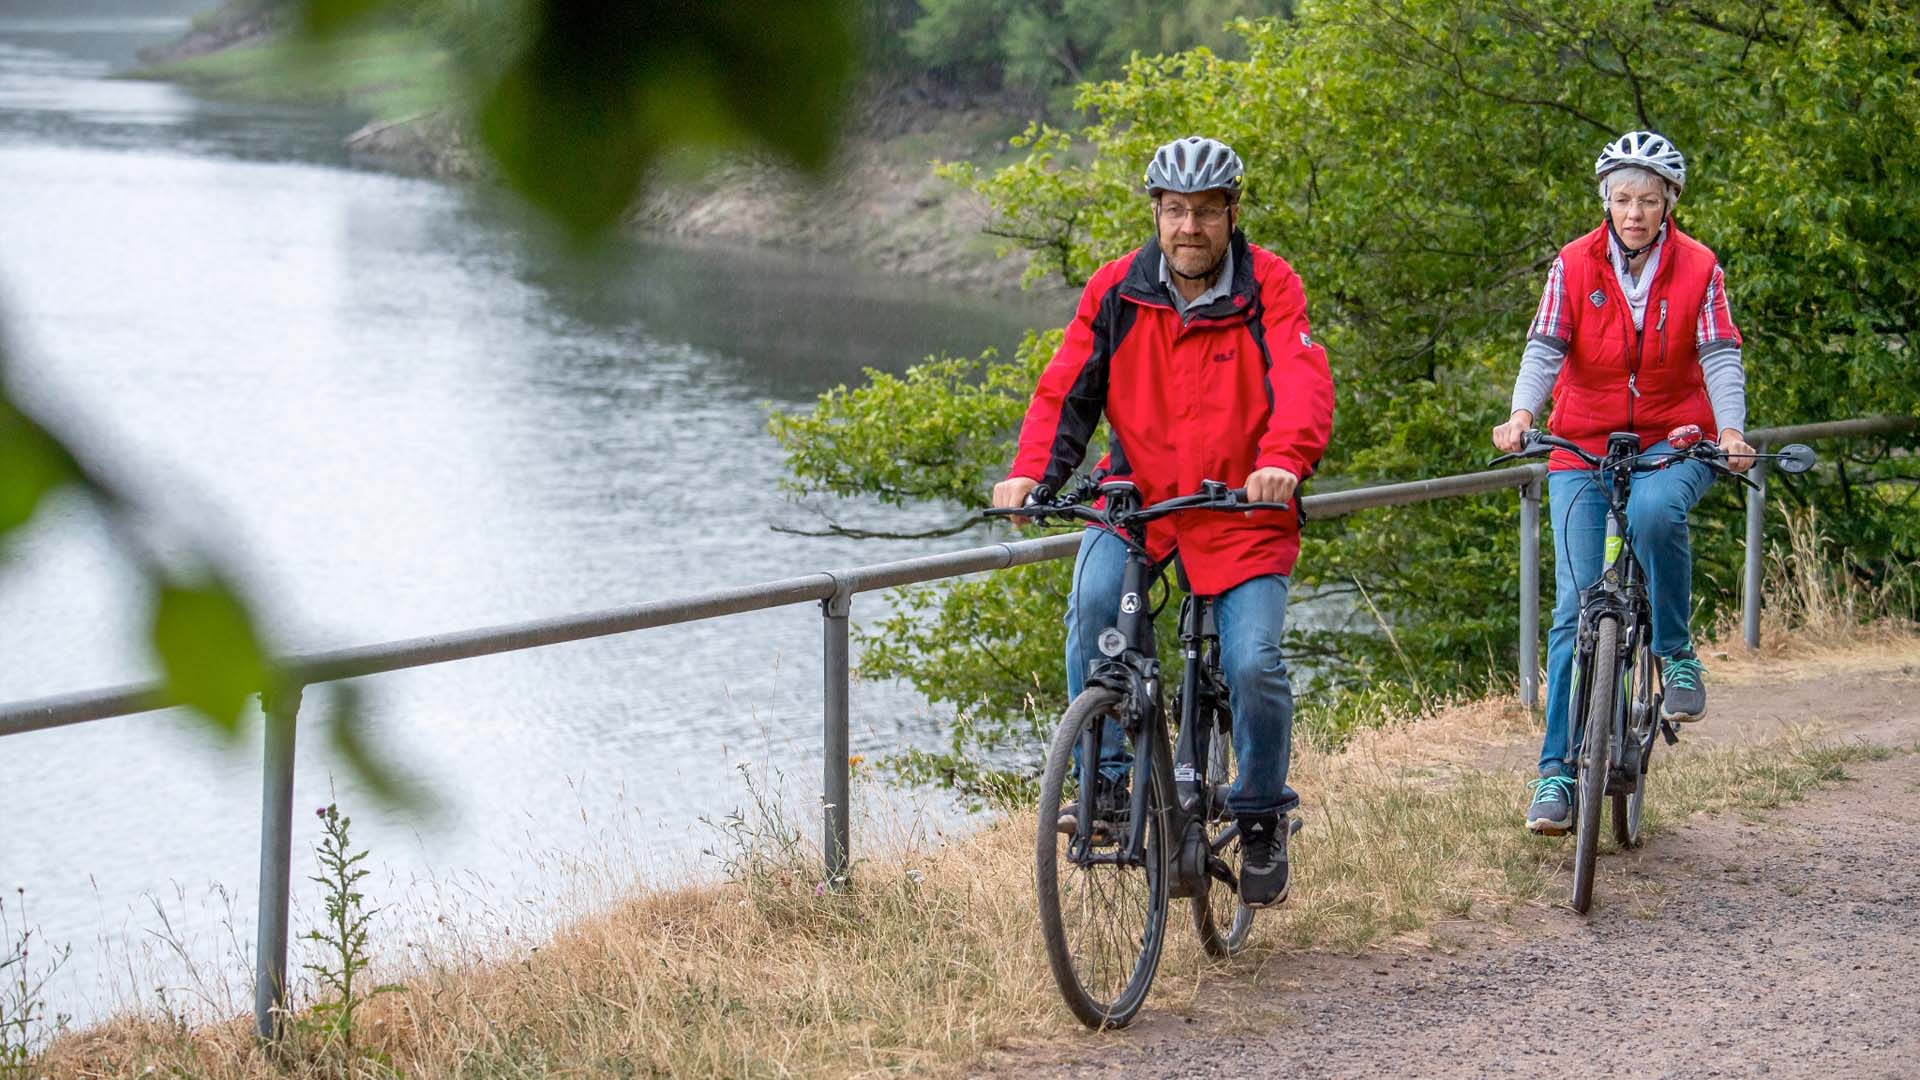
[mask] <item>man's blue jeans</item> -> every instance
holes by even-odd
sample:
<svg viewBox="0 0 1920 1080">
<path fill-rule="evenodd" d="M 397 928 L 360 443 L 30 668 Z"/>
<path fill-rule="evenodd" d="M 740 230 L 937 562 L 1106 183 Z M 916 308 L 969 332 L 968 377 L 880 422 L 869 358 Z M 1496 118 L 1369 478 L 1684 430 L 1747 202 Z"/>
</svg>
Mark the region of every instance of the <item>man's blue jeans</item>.
<svg viewBox="0 0 1920 1080">
<path fill-rule="evenodd" d="M 1234 814 L 1253 816 L 1291 811 L 1300 800 L 1286 782 L 1290 756 L 1293 699 L 1288 671 L 1280 650 L 1289 590 L 1288 577 L 1275 574 L 1253 578 L 1214 599 L 1214 619 L 1220 634 L 1222 666 L 1233 704 L 1233 744 L 1240 772 L 1228 796 L 1228 807 Z M 1098 655 L 1096 641 L 1101 631 L 1116 624 L 1127 548 L 1121 540 L 1105 530 L 1087 529 L 1077 555 L 1067 613 L 1066 663 L 1069 695 L 1077 696 L 1084 687 L 1090 662 Z M 1102 772 L 1110 776 L 1122 775 L 1131 761 L 1121 731 L 1110 723 L 1103 733 L 1101 750 Z M 1178 670 L 1163 673 L 1168 688 L 1177 686 Z"/>
<path fill-rule="evenodd" d="M 1570 722 L 1570 693 L 1579 609 L 1579 592 L 1597 580 L 1603 568 L 1607 499 L 1593 473 L 1584 469 L 1550 471 L 1548 481 L 1549 510 L 1556 552 L 1556 598 L 1553 624 L 1548 636 L 1546 729 L 1539 761 L 1540 775 L 1574 775 L 1582 732 Z M 1629 539 L 1647 578 L 1655 654 L 1663 659 L 1690 648 L 1691 560 L 1687 514 L 1712 484 L 1712 472 L 1701 462 L 1689 460 L 1633 476 L 1627 511 Z M 1670 450 L 1664 440 L 1648 450 Z"/>
</svg>

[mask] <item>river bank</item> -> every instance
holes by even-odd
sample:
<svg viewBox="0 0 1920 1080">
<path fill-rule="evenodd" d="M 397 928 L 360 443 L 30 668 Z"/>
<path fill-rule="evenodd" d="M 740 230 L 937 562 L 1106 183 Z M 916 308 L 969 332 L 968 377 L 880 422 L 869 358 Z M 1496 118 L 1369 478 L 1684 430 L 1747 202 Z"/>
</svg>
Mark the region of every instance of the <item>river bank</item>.
<svg viewBox="0 0 1920 1080">
<path fill-rule="evenodd" d="M 933 174 L 934 160 L 968 161 L 989 168 L 1015 155 L 1007 140 L 1027 123 L 1015 100 L 950 99 L 909 84 L 863 90 L 833 164 L 818 178 L 744 154 L 696 168 L 670 169 L 628 213 L 630 235 L 736 249 L 770 248 L 844 260 L 853 268 L 906 276 L 989 296 L 1015 293 L 1028 257 L 985 233 L 993 217 L 985 199 Z M 344 141 L 350 161 L 363 167 L 460 183 L 490 183 L 486 159 L 465 118 L 463 96 L 444 48 L 403 27 L 364 32 L 327 49 L 288 47 L 285 20 L 238 3 L 205 16 L 179 41 L 141 53 L 147 66 L 133 77 L 175 82 L 205 96 L 227 100 L 347 107 L 369 118 Z"/>
</svg>

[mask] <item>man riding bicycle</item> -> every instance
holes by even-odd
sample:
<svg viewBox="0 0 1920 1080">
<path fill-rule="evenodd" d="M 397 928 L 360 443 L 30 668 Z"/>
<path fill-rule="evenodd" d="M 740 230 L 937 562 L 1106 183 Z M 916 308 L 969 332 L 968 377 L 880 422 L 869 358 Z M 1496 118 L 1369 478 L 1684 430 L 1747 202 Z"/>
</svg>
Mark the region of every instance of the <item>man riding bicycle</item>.
<svg viewBox="0 0 1920 1080">
<path fill-rule="evenodd" d="M 1018 508 L 1037 487 L 1056 493 L 1082 463 L 1090 436 L 1104 413 L 1112 437 L 1099 469 L 1135 484 L 1147 503 L 1197 491 L 1207 479 L 1245 487 L 1250 502 L 1286 502 L 1319 462 L 1330 436 L 1334 397 L 1325 351 L 1312 339 L 1299 278 L 1282 258 L 1249 243 L 1237 226 L 1244 167 L 1235 152 L 1217 140 L 1195 136 L 1175 140 L 1157 149 L 1145 174 L 1157 235 L 1146 245 L 1103 266 L 1086 285 L 1074 320 L 1035 389 L 1009 476 L 993 488 L 994 507 Z M 1271 510 L 1239 514 L 1175 514 L 1150 525 L 1148 549 L 1162 564 L 1177 551 L 1194 593 L 1212 597 L 1233 710 L 1233 744 L 1241 768 L 1227 800 L 1241 830 L 1241 898 L 1252 908 L 1283 902 L 1288 892 L 1287 821 L 1299 798 L 1286 783 L 1291 744 L 1292 690 L 1280 648 L 1291 573 L 1300 548 L 1298 514 Z M 1116 623 L 1126 549 L 1110 532 L 1091 527 L 1082 537 L 1066 616 L 1068 696 L 1082 692 L 1100 631 Z M 1123 805 L 1128 759 L 1120 733 L 1109 724 L 1100 746 L 1103 790 L 1083 799 L 1096 815 Z"/>
<path fill-rule="evenodd" d="M 1653 132 L 1635 131 L 1606 144 L 1594 167 L 1606 219 L 1600 227 L 1563 248 L 1550 271 L 1512 393 L 1510 420 L 1494 428 L 1491 441 L 1503 452 L 1518 452 L 1543 398 L 1552 390 L 1551 433 L 1603 454 L 1610 432 L 1635 432 L 1648 452 L 1664 451 L 1668 432 L 1695 424 L 1730 455 L 1753 453 L 1745 439 L 1745 384 L 1741 337 L 1730 316 L 1721 268 L 1713 252 L 1680 231 L 1671 216 L 1686 181 L 1685 159 L 1669 140 Z M 1556 550 L 1556 603 L 1548 643 L 1546 730 L 1525 826 L 1538 834 L 1561 835 L 1573 826 L 1578 733 L 1568 719 L 1580 595 L 1601 573 L 1607 502 L 1578 458 L 1557 449 L 1550 458 L 1548 488 Z M 1700 461 L 1682 460 L 1635 477 L 1626 514 L 1633 547 L 1645 570 L 1653 616 L 1653 649 L 1661 665 L 1663 719 L 1696 722 L 1706 710 L 1703 674 L 1689 634 L 1691 563 L 1687 515 L 1712 483 L 1712 472 Z M 1744 472 L 1752 460 L 1732 455 L 1728 467 Z"/>
</svg>

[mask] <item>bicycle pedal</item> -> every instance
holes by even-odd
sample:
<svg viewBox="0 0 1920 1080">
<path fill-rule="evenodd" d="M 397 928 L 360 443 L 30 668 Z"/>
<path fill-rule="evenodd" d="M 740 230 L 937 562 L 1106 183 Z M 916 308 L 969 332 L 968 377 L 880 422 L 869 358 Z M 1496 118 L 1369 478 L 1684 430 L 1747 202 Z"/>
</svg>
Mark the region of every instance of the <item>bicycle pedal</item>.
<svg viewBox="0 0 1920 1080">
<path fill-rule="evenodd" d="M 1661 721 L 1661 732 L 1665 742 L 1669 745 L 1675 745 L 1679 741 L 1676 729 L 1672 722 L 1663 718 Z"/>
<path fill-rule="evenodd" d="M 1305 822 L 1303 816 L 1299 814 L 1289 814 L 1289 837 L 1296 835 L 1301 832 L 1304 827 Z"/>
</svg>

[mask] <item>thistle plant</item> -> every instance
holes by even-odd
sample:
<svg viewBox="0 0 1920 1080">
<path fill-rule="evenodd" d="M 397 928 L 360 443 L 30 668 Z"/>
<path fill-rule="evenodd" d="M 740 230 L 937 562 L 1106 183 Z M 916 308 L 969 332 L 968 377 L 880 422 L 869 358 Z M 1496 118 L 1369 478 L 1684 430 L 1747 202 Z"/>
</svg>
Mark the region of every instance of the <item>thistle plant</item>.
<svg viewBox="0 0 1920 1080">
<path fill-rule="evenodd" d="M 327 1000 L 313 1006 L 301 1028 L 324 1037 L 328 1045 L 350 1055 L 356 1046 L 356 1012 L 376 995 L 400 988 L 394 985 L 366 986 L 366 976 L 372 960 L 368 949 L 368 925 L 379 909 L 366 909 L 359 883 L 370 873 L 361 865 L 368 856 L 366 850 L 354 851 L 350 838 L 351 820 L 332 803 L 316 811 L 325 832 L 316 852 L 322 873 L 309 879 L 323 887 L 326 916 L 323 925 L 301 936 L 321 948 L 321 960 L 302 966 L 314 976 Z"/>
</svg>

